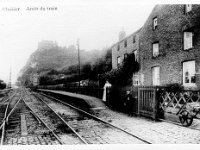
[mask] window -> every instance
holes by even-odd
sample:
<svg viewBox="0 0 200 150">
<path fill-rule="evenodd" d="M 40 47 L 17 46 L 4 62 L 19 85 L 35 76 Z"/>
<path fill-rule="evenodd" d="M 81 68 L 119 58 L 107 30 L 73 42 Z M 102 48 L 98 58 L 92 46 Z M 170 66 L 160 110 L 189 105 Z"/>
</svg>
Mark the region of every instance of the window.
<svg viewBox="0 0 200 150">
<path fill-rule="evenodd" d="M 118 52 L 120 49 L 120 45 L 118 45 L 117 48 Z"/>
<path fill-rule="evenodd" d="M 160 67 L 153 67 L 152 70 L 152 81 L 153 85 L 160 85 Z"/>
<path fill-rule="evenodd" d="M 124 43 L 124 47 L 127 47 L 127 40 L 125 40 Z"/>
<path fill-rule="evenodd" d="M 124 59 L 125 59 L 129 56 L 128 55 L 126 52 L 124 55 Z"/>
<path fill-rule="evenodd" d="M 155 57 L 159 55 L 159 43 L 153 43 L 153 57 Z"/>
<path fill-rule="evenodd" d="M 192 4 L 186 4 L 185 7 L 185 12 L 187 13 L 192 10 Z"/>
<path fill-rule="evenodd" d="M 142 72 L 139 77 L 140 83 L 142 85 L 144 85 L 144 74 Z"/>
<path fill-rule="evenodd" d="M 117 66 L 119 66 L 121 62 L 121 60 L 120 56 L 118 57 L 117 58 Z"/>
<path fill-rule="evenodd" d="M 184 32 L 184 50 L 188 49 L 193 47 L 193 32 Z"/>
<path fill-rule="evenodd" d="M 133 73 L 133 85 L 138 86 L 139 84 L 139 73 L 135 73 L 134 75 Z"/>
<path fill-rule="evenodd" d="M 133 36 L 133 43 L 137 42 L 136 41 L 136 36 Z"/>
<path fill-rule="evenodd" d="M 183 62 L 183 85 L 186 86 L 194 86 L 196 81 L 195 72 L 195 61 L 186 61 L 188 62 Z"/>
<path fill-rule="evenodd" d="M 156 29 L 158 24 L 157 21 L 157 17 L 153 19 L 153 29 L 155 30 Z"/>
</svg>

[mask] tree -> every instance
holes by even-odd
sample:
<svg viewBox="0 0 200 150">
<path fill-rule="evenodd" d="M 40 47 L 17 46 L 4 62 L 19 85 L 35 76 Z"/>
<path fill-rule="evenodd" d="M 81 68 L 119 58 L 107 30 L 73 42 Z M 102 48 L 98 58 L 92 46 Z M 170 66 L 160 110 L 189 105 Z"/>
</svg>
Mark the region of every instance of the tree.
<svg viewBox="0 0 200 150">
<path fill-rule="evenodd" d="M 101 86 L 103 82 L 104 84 L 106 80 L 108 80 L 113 84 L 125 86 L 123 85 L 130 85 L 132 81 L 132 77 L 135 72 L 139 71 L 139 64 L 136 60 L 135 62 L 135 57 L 134 53 L 132 53 L 128 55 L 126 59 L 125 58 L 122 64 L 118 69 L 114 69 L 106 73 L 101 75 L 100 77 L 101 81 Z"/>
<path fill-rule="evenodd" d="M 90 63 L 87 63 L 83 65 L 81 69 L 81 75 L 85 77 L 83 78 L 88 78 L 91 73 L 92 69 L 92 68 Z"/>
<path fill-rule="evenodd" d="M 53 69 L 51 69 L 49 73 L 48 71 L 48 75 L 58 75 L 59 73 L 57 70 Z"/>
<path fill-rule="evenodd" d="M 41 85 L 50 85 L 55 83 L 55 79 L 51 76 L 46 75 L 42 76 L 39 78 L 39 80 Z"/>
<path fill-rule="evenodd" d="M 5 89 L 6 87 L 6 83 L 2 80 L 0 80 L 0 89 Z"/>
</svg>

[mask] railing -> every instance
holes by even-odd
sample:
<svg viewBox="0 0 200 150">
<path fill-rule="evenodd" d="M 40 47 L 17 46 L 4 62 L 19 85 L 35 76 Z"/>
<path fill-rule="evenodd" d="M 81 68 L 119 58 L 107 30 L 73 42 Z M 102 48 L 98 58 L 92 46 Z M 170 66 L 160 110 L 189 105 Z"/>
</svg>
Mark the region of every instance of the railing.
<svg viewBox="0 0 200 150">
<path fill-rule="evenodd" d="M 174 92 L 170 92 L 164 91 L 160 94 L 159 99 L 159 106 L 160 110 L 164 112 L 168 112 L 174 114 L 178 114 L 181 109 L 189 103 L 200 102 L 200 92 L 198 91 L 190 91 Z"/>
</svg>

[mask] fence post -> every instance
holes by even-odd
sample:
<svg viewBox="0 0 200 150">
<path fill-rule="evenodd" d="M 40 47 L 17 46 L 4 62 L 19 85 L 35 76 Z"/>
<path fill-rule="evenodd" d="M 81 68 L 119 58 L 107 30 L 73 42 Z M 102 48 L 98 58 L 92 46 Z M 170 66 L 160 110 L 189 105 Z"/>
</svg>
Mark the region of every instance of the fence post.
<svg viewBox="0 0 200 150">
<path fill-rule="evenodd" d="M 138 111 L 137 109 L 138 113 L 137 111 L 138 116 L 140 116 L 140 87 L 138 87 Z"/>
<path fill-rule="evenodd" d="M 152 90 L 153 92 L 153 119 L 156 120 L 157 112 L 157 87 L 156 87 Z"/>
</svg>

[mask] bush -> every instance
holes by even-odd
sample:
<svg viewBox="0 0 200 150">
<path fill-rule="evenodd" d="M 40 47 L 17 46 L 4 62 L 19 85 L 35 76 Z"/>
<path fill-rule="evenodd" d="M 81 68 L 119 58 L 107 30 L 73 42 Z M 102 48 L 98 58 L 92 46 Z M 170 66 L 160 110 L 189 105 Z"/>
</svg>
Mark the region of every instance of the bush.
<svg viewBox="0 0 200 150">
<path fill-rule="evenodd" d="M 123 110 L 123 104 L 125 99 L 126 93 L 127 88 L 126 87 L 112 86 L 110 90 L 110 94 L 108 102 L 108 105 L 113 108 L 119 110 Z"/>
<path fill-rule="evenodd" d="M 6 83 L 4 81 L 0 80 L 0 89 L 5 89 L 6 87 Z"/>
<path fill-rule="evenodd" d="M 130 53 L 132 54 L 129 54 L 127 58 L 126 58 L 122 64 L 118 69 L 114 69 L 108 72 L 101 75 L 100 78 L 100 84 L 105 83 L 106 80 L 108 80 L 113 84 L 122 86 L 131 85 L 132 81 L 132 79 L 133 73 L 137 72 L 139 69 L 139 63 L 135 61 L 135 57 L 134 53 Z"/>
<path fill-rule="evenodd" d="M 184 88 L 181 84 L 177 83 L 174 83 L 166 85 L 165 89 L 164 90 L 168 92 L 181 92 L 185 89 Z"/>
</svg>

